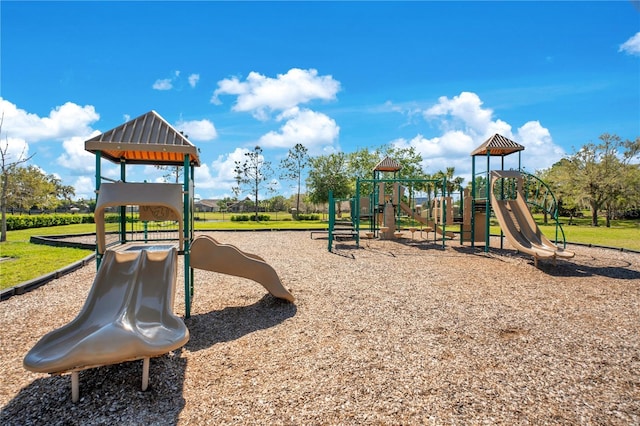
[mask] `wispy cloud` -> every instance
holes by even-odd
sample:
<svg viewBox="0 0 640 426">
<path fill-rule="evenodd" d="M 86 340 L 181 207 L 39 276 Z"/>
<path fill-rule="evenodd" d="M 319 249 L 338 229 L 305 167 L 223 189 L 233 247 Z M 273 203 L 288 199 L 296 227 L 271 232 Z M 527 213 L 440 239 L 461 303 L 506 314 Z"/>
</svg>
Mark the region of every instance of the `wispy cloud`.
<svg viewBox="0 0 640 426">
<path fill-rule="evenodd" d="M 622 44 L 621 44 L 619 48 L 619 52 L 623 52 L 630 55 L 636 56 L 640 56 L 640 32 L 638 32 Z"/>
<path fill-rule="evenodd" d="M 170 90 L 173 88 L 173 84 L 171 79 L 159 79 L 154 82 L 152 88 L 155 90 L 165 91 Z"/>
<path fill-rule="evenodd" d="M 189 85 L 193 88 L 195 88 L 195 87 L 199 81 L 200 77 L 200 75 L 198 74 L 191 74 L 188 78 Z"/>
</svg>

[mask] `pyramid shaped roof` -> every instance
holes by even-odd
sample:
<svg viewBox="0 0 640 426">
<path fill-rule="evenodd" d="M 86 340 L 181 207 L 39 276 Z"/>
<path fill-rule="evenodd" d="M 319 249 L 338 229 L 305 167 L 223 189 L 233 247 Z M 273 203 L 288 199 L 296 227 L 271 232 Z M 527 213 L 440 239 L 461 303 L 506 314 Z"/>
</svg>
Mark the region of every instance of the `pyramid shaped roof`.
<svg viewBox="0 0 640 426">
<path fill-rule="evenodd" d="M 85 141 L 85 150 L 94 153 L 101 152 L 102 157 L 118 164 L 122 161 L 129 164 L 166 165 L 183 165 L 186 154 L 190 155 L 190 164 L 199 166 L 200 162 L 197 148 L 181 133 L 174 128 L 156 112 L 152 110 L 119 126 Z"/>
<path fill-rule="evenodd" d="M 490 156 L 505 156 L 525 149 L 523 146 L 501 135 L 496 133 L 488 139 L 471 153 L 471 156 L 487 155 L 488 151 Z"/>
<path fill-rule="evenodd" d="M 388 157 L 386 157 L 382 160 L 375 166 L 374 171 L 390 172 L 394 172 L 399 171 L 402 167 L 400 163 Z"/>
</svg>

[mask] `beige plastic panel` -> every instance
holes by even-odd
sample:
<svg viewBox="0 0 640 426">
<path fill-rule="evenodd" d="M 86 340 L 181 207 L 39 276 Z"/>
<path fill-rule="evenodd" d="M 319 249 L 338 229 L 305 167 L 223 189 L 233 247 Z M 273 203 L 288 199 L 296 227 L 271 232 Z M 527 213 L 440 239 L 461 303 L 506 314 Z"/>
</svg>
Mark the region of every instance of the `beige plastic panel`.
<svg viewBox="0 0 640 426">
<path fill-rule="evenodd" d="M 105 224 L 104 219 L 106 207 L 133 205 L 156 207 L 164 212 L 164 217 L 177 218 L 180 238 L 179 245 L 180 250 L 184 249 L 182 237 L 184 224 L 182 219 L 183 215 L 183 202 L 182 185 L 178 184 L 148 183 L 135 183 L 116 182 L 112 183 L 102 183 L 99 190 L 94 214 L 96 226 L 97 252 L 101 254 L 106 250 L 105 235 Z M 149 209 L 142 209 L 148 212 Z"/>
</svg>

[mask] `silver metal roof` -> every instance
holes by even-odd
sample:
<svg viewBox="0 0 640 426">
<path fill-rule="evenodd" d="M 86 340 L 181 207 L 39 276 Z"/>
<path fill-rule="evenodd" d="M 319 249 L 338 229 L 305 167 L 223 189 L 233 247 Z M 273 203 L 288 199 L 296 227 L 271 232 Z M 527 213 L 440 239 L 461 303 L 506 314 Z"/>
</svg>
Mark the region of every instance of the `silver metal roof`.
<svg viewBox="0 0 640 426">
<path fill-rule="evenodd" d="M 116 163 L 123 161 L 130 164 L 169 165 L 183 165 L 186 154 L 189 154 L 190 165 L 200 166 L 200 162 L 197 148 L 181 133 L 174 128 L 156 112 L 153 110 L 117 127 L 85 141 L 85 149 L 91 153 L 101 152 L 102 157 Z"/>
</svg>

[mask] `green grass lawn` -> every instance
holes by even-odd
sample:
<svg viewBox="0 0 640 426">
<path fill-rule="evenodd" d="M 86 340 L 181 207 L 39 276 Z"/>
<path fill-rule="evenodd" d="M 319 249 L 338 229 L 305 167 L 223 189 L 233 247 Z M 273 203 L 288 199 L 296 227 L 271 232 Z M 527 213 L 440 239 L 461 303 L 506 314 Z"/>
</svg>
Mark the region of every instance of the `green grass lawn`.
<svg viewBox="0 0 640 426">
<path fill-rule="evenodd" d="M 95 232 L 95 225 L 89 224 L 79 224 L 45 228 L 40 228 L 7 232 L 7 241 L 0 243 L 0 257 L 9 259 L 0 262 L 0 289 L 8 288 L 57 270 L 80 260 L 93 253 L 92 250 L 58 247 L 53 247 L 29 243 L 31 235 L 62 235 Z"/>
<path fill-rule="evenodd" d="M 91 233 L 95 232 L 95 224 L 77 224 L 62 226 L 11 231 L 7 233 L 7 241 L 0 244 L 0 258 L 10 258 L 0 262 L 0 289 L 8 288 L 62 268 L 82 259 L 94 252 L 90 250 L 59 247 L 55 247 L 30 243 L 30 237 L 34 235 L 39 236 L 65 235 Z M 291 215 L 279 213 L 278 218 L 283 220 L 263 222 L 229 222 L 230 214 L 225 214 L 226 221 L 195 221 L 195 230 L 221 230 L 266 229 L 322 229 L 327 227 L 327 223 L 320 221 L 291 221 Z M 221 220 L 223 214 L 219 214 L 219 218 L 213 215 L 206 220 Z M 275 214 L 271 214 L 272 218 L 276 218 Z"/>
<path fill-rule="evenodd" d="M 28 241 L 32 235 L 46 236 L 91 233 L 95 232 L 95 224 L 78 224 L 53 227 L 11 231 L 7 233 L 7 241 L 0 244 L 0 257 L 11 258 L 0 262 L 0 289 L 8 288 L 18 284 L 64 267 L 91 254 L 91 250 L 55 247 L 33 244 Z M 565 225 L 569 220 L 563 219 L 565 236 L 568 242 L 598 245 L 636 250 L 640 250 L 640 220 L 614 220 L 610 229 L 604 226 L 594 227 L 589 225 L 589 219 L 574 219 L 575 225 Z M 215 230 L 274 229 L 322 229 L 327 227 L 327 221 L 293 221 L 290 214 L 282 213 L 268 213 L 273 220 L 261 222 L 230 222 L 231 215 L 218 213 L 199 214 L 200 218 L 195 224 L 195 231 Z M 555 225 L 541 225 L 543 218 L 536 216 L 542 232 L 550 239 L 555 239 Z M 494 220 L 490 232 L 497 234 L 501 231 Z M 362 229 L 367 225 L 362 224 Z"/>
</svg>

